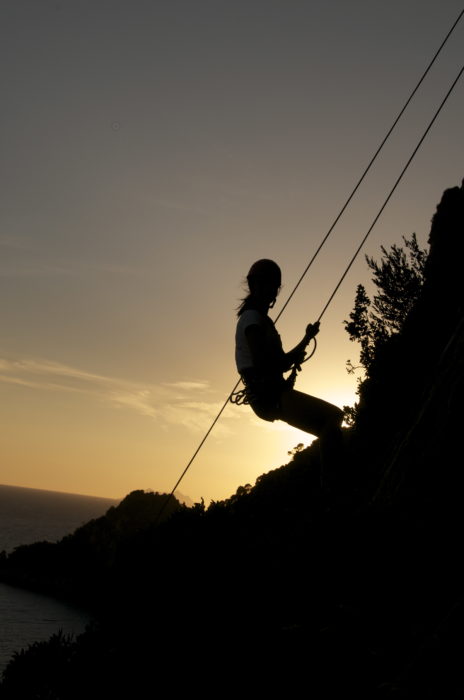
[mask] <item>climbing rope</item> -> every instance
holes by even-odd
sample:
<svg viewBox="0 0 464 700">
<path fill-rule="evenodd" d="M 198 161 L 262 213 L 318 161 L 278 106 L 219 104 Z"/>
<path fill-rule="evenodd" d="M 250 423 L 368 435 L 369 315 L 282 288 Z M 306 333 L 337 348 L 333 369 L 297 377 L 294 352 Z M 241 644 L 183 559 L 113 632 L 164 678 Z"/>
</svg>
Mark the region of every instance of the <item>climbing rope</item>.
<svg viewBox="0 0 464 700">
<path fill-rule="evenodd" d="M 375 152 L 367 166 L 330 227 L 294 287 L 281 309 L 275 320 L 276 324 L 280 318 L 314 262 L 340 219 L 374 163 L 410 103 L 444 47 L 464 13 L 464 8 L 460 13 L 450 29 L 433 57 L 392 124 L 386 135 Z"/>
<path fill-rule="evenodd" d="M 410 165 L 441 111 L 455 87 L 464 71 L 464 66 L 462 66 L 457 76 L 453 82 L 419 141 L 402 170 L 372 223 L 359 245 L 333 291 L 316 321 L 320 321 L 335 296 L 370 234 Z"/>
<path fill-rule="evenodd" d="M 275 324 L 279 320 L 309 270 L 364 179 L 386 143 L 401 117 L 427 75 L 464 13 L 464 8 L 457 18 L 421 77 L 378 148 L 326 234 L 276 317 Z M 437 109 L 433 117 L 405 165 L 372 223 L 359 245 L 316 321 L 321 320 L 328 308 L 370 234 L 421 146 L 464 71 L 463 66 Z M 237 399 L 242 392 L 236 392 L 242 380 L 238 379 L 231 392 L 227 397 L 212 423 L 193 454 L 161 508 L 155 523 L 159 521 L 167 505 L 212 431 L 230 401 L 236 404 L 247 403 L 245 396 L 244 400 Z M 302 362 L 309 360 L 314 354 L 316 347 L 316 342 L 312 351 Z M 295 366 L 291 371 L 297 372 L 300 368 Z"/>
</svg>

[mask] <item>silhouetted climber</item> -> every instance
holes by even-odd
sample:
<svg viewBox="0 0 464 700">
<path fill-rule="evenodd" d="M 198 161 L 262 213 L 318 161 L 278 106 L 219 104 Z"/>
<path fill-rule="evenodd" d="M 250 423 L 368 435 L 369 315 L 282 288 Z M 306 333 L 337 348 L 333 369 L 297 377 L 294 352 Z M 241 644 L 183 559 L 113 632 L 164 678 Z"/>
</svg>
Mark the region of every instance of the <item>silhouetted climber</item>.
<svg viewBox="0 0 464 700">
<path fill-rule="evenodd" d="M 285 379 L 283 373 L 298 365 L 304 360 L 306 347 L 319 331 L 319 323 L 309 324 L 302 340 L 290 352 L 284 353 L 280 336 L 267 312 L 274 306 L 281 284 L 281 270 L 273 260 L 263 259 L 253 263 L 247 276 L 249 292 L 238 309 L 238 321 L 236 331 L 236 364 L 245 386 L 246 398 L 257 416 L 267 421 L 281 420 L 293 426 L 320 438 L 321 454 L 326 486 L 341 454 L 342 435 L 341 428 L 343 412 L 337 407 L 325 401 L 295 390 L 292 379 Z"/>
</svg>

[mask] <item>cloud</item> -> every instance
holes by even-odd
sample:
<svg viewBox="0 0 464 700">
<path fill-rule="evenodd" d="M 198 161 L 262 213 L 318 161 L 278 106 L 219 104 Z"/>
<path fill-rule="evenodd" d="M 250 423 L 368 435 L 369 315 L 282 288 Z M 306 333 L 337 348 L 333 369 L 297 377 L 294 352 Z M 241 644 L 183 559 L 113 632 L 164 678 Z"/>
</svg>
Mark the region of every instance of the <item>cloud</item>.
<svg viewBox="0 0 464 700">
<path fill-rule="evenodd" d="M 164 383 L 164 386 L 169 387 L 182 389 L 187 390 L 205 390 L 209 389 L 210 385 L 208 381 L 178 381 L 180 382 L 168 383 Z"/>
<path fill-rule="evenodd" d="M 146 418 L 154 419 L 160 427 L 167 429 L 173 425 L 181 426 L 195 433 L 206 431 L 222 406 L 207 380 L 188 380 L 171 383 L 162 383 L 155 385 L 146 385 L 88 371 L 53 361 L 29 358 L 25 359 L 10 359 L 0 356 L 0 382 L 19 386 L 35 390 L 86 394 L 119 410 L 128 410 Z M 228 428 L 222 424 L 217 435 L 223 435 L 229 432 Z"/>
</svg>

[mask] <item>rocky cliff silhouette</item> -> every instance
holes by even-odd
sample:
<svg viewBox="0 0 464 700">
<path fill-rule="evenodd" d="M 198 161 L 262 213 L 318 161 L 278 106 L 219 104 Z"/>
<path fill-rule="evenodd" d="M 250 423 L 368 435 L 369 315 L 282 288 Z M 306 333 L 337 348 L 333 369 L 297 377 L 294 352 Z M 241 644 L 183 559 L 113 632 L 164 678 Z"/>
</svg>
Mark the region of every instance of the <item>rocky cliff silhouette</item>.
<svg viewBox="0 0 464 700">
<path fill-rule="evenodd" d="M 413 366 L 417 388 L 410 400 L 411 408 L 409 418 L 395 441 L 376 497 L 377 501 L 396 501 L 412 503 L 426 507 L 430 504 L 439 509 L 458 508 L 463 484 L 460 429 L 464 383 L 464 305 L 464 290 L 462 268 L 464 257 L 464 189 L 456 187 L 445 192 L 433 219 L 430 237 L 430 252 L 426 266 L 426 275 L 421 297 L 407 320 L 402 335 L 402 342 L 406 349 L 406 363 Z"/>
<path fill-rule="evenodd" d="M 18 656 L 7 669 L 1 689 L 5 699 L 37 697 L 81 698 L 93 689 L 99 697 L 145 697 L 150 678 L 156 686 L 217 696 L 230 691 L 246 694 L 284 693 L 286 697 L 343 697 L 349 693 L 359 698 L 456 698 L 464 696 L 463 664 L 464 582 L 460 558 L 464 514 L 460 501 L 463 483 L 459 424 L 464 375 L 464 309 L 460 269 L 464 242 L 464 190 L 457 187 L 446 191 L 433 218 L 425 280 L 419 298 L 401 328 L 383 347 L 361 392 L 356 426 L 347 432 L 346 461 L 340 465 L 336 498 L 329 504 L 319 488 L 319 457 L 317 444 L 295 454 L 290 464 L 261 476 L 253 487 L 247 485 L 226 501 L 186 508 L 178 504 L 167 521 L 158 526 L 139 523 L 130 535 L 109 541 L 107 520 L 45 549 L 24 548 L 3 559 L 0 571 L 3 580 L 61 593 L 94 607 L 97 623 L 76 641 L 57 637 Z M 138 493 L 136 499 L 149 500 L 151 496 Z"/>
</svg>

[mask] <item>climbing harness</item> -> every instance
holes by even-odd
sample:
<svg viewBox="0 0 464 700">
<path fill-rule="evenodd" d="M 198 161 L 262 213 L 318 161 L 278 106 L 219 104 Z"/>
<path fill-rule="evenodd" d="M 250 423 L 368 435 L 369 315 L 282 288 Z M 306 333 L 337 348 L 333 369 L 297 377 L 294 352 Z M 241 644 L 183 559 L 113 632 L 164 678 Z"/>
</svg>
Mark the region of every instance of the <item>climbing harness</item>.
<svg viewBox="0 0 464 700">
<path fill-rule="evenodd" d="M 397 124 L 442 50 L 464 13 L 463 9 L 455 21 L 398 115 L 355 186 L 294 287 L 275 320 L 276 323 L 283 313 L 327 240 L 371 168 Z M 464 71 L 463 66 L 442 101 L 425 131 L 397 179 L 366 234 L 359 245 L 317 320 L 321 320 L 371 232 L 384 210 L 438 116 Z M 244 394 L 237 390 L 242 380 L 240 378 L 236 383 L 231 392 L 227 397 L 206 433 L 181 474 L 158 514 L 157 523 L 174 493 L 209 436 L 230 401 L 238 405 L 246 402 L 246 389 Z M 294 374 L 294 379 L 301 367 L 295 365 L 291 370 L 290 379 Z M 315 353 L 316 344 L 311 354 L 302 361 L 306 362 Z"/>
<path fill-rule="evenodd" d="M 285 380 L 285 384 L 286 388 L 293 388 L 298 374 L 302 370 L 301 365 L 311 359 L 315 353 L 317 348 L 317 342 L 315 337 L 313 337 L 310 342 L 313 341 L 314 343 L 312 350 L 299 364 L 295 364 L 291 367 L 289 376 Z M 233 391 L 229 397 L 230 402 L 235 405 L 246 405 L 250 404 L 249 396 L 250 390 L 245 383 L 245 387 L 238 391 Z"/>
</svg>

